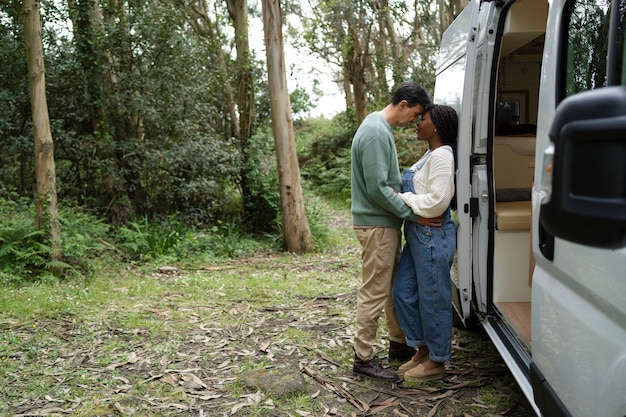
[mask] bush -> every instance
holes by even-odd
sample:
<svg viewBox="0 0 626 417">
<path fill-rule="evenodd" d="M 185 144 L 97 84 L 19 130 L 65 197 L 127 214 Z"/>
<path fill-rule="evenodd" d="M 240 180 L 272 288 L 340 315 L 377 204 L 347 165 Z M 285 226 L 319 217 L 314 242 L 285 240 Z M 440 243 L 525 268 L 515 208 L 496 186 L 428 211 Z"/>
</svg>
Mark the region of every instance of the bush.
<svg viewBox="0 0 626 417">
<path fill-rule="evenodd" d="M 347 126 L 342 116 L 337 116 L 333 120 L 317 119 L 311 119 L 303 124 L 296 133 L 296 138 L 300 155 L 301 173 L 322 195 L 329 197 L 340 202 L 348 207 L 350 203 L 350 147 L 354 131 Z"/>
<path fill-rule="evenodd" d="M 60 203 L 59 208 L 59 216 L 62 238 L 61 242 L 63 258 L 59 261 L 50 261 L 51 243 L 45 232 L 38 229 L 35 220 L 35 208 L 33 202 L 11 195 L 11 198 L 0 199 L 0 214 L 3 219 L 0 229 L 0 280 L 4 283 L 18 284 L 24 282 L 67 277 L 71 275 L 85 275 L 93 271 L 95 260 L 105 258 L 110 250 L 105 244 L 109 227 L 100 219 L 78 208 Z"/>
</svg>

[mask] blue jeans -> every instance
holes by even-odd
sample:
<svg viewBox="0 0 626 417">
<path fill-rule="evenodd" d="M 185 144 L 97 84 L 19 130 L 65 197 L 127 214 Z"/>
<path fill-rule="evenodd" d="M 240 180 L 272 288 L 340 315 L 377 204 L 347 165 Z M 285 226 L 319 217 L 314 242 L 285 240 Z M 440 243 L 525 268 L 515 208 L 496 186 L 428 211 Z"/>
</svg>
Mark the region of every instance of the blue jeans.
<svg viewBox="0 0 626 417">
<path fill-rule="evenodd" d="M 451 357 L 452 326 L 451 283 L 450 269 L 452 265 L 456 246 L 456 229 L 448 208 L 444 216 L 444 222 L 440 228 L 424 226 L 405 220 L 404 231 L 406 242 L 402 252 L 393 288 L 393 297 L 397 314 L 407 340 L 407 345 L 414 347 L 428 346 L 430 360 L 434 362 L 448 362 Z"/>
</svg>

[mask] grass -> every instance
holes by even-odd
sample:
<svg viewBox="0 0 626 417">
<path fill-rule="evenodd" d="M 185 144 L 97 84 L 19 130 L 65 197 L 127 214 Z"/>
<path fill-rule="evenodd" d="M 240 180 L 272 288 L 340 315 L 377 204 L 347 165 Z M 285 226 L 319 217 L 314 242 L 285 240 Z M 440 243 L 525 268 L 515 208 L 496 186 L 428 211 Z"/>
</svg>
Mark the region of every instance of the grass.
<svg viewBox="0 0 626 417">
<path fill-rule="evenodd" d="M 299 256 L 265 250 L 244 258 L 176 263 L 176 273 L 160 273 L 158 261 L 137 265 L 102 262 L 89 279 L 43 282 L 17 287 L 8 285 L 0 294 L 0 416 L 31 415 L 95 416 L 114 415 L 150 417 L 187 415 L 290 416 L 360 415 L 351 403 L 324 385 L 305 377 L 305 392 L 283 398 L 241 385 L 240 375 L 252 369 L 298 369 L 299 363 L 308 366 L 321 377 L 345 387 L 349 392 L 372 405 L 389 399 L 389 391 L 402 398 L 397 404 L 377 413 L 378 417 L 407 411 L 425 414 L 438 403 L 430 398 L 446 394 L 451 387 L 467 381 L 467 387 L 454 390 L 433 415 L 481 415 L 506 411 L 512 417 L 531 415 L 514 382 L 484 334 L 469 331 L 455 333 L 455 347 L 449 378 L 424 386 L 393 387 L 386 383 L 354 379 L 351 370 L 355 300 L 360 278 L 359 248 L 350 226 L 347 211 L 333 212 L 328 247 L 317 253 Z M 382 319 L 377 348 L 386 350 L 386 330 Z M 194 389 L 185 378 L 193 375 L 205 385 Z"/>
</svg>

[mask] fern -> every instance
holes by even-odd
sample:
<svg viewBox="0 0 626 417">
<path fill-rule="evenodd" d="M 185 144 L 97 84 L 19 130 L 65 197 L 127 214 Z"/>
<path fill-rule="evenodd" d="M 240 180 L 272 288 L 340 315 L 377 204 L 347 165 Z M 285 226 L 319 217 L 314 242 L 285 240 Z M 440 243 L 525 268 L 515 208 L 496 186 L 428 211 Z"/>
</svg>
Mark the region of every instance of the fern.
<svg viewBox="0 0 626 417">
<path fill-rule="evenodd" d="M 34 208 L 31 203 L 27 203 L 23 201 L 0 201 L 0 211 L 3 217 L 3 221 L 0 225 L 0 276 L 12 278 L 8 280 L 3 278 L 2 282 L 7 282 L 17 283 L 27 281 L 43 280 L 47 277 L 55 276 L 60 279 L 71 273 L 86 273 L 92 270 L 93 259 L 100 257 L 103 253 L 103 246 L 102 241 L 108 230 L 108 226 L 104 225 L 102 221 L 74 207 L 66 206 L 61 207 L 59 211 L 62 236 L 62 259 L 51 260 L 51 247 L 49 239 L 45 232 L 38 229 L 34 221 Z"/>
</svg>

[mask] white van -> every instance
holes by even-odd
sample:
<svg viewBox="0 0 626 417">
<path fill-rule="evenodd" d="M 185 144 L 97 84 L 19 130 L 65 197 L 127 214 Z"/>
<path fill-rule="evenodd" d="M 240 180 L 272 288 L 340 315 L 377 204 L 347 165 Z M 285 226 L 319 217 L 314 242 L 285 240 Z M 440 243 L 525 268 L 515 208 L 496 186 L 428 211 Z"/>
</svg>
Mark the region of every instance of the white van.
<svg viewBox="0 0 626 417">
<path fill-rule="evenodd" d="M 442 36 L 433 101 L 455 107 L 460 115 L 457 185 L 459 223 L 457 261 L 458 276 L 453 279 L 454 306 L 462 321 L 479 319 L 539 416 L 626 417 L 626 0 L 472 0 Z"/>
</svg>

